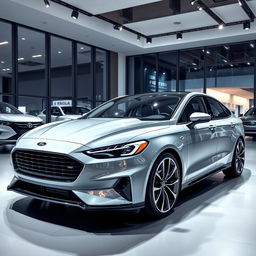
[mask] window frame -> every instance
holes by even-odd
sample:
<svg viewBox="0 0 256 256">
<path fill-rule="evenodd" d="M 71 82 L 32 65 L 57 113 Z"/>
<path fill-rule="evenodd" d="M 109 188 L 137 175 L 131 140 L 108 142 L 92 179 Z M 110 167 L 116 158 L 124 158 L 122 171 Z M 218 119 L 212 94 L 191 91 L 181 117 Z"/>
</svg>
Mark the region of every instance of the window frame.
<svg viewBox="0 0 256 256">
<path fill-rule="evenodd" d="M 177 125 L 187 124 L 191 123 L 190 121 L 186 122 L 182 122 L 180 121 L 182 116 L 183 115 L 185 110 L 187 106 L 193 99 L 199 97 L 197 98 L 201 98 L 205 111 L 206 112 L 208 112 L 206 104 L 204 99 L 204 95 L 196 95 L 192 96 L 191 98 L 189 98 L 187 102 L 183 108 L 181 113 L 178 118 Z"/>
</svg>

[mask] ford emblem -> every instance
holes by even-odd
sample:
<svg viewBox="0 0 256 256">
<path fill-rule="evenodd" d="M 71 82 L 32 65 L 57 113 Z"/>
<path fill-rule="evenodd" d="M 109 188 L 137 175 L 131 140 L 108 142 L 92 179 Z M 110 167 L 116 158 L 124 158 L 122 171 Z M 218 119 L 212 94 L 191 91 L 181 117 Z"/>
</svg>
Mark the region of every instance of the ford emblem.
<svg viewBox="0 0 256 256">
<path fill-rule="evenodd" d="M 39 146 L 44 146 L 48 143 L 44 142 L 40 142 L 36 144 Z"/>
</svg>

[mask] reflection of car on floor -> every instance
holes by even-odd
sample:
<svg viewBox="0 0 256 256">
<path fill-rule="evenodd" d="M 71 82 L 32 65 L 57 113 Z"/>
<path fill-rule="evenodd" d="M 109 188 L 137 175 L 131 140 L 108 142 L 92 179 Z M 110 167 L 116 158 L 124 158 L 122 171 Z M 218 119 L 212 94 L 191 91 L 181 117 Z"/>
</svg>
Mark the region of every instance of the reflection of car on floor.
<svg viewBox="0 0 256 256">
<path fill-rule="evenodd" d="M 87 210 L 118 209 L 134 209 L 143 208 L 146 213 L 152 217 L 159 218 L 170 214 L 179 195 L 180 190 L 196 183 L 206 177 L 220 171 L 229 177 L 239 177 L 243 171 L 244 161 L 244 132 L 242 121 L 234 116 L 223 104 L 213 98 L 201 93 L 166 92 L 164 93 L 153 93 L 120 97 L 107 102 L 77 120 L 47 124 L 28 133 L 18 142 L 12 153 L 12 160 L 16 173 L 8 189 L 43 200 L 77 206 Z"/>
<path fill-rule="evenodd" d="M 90 111 L 91 110 L 85 107 L 75 107 L 73 111 L 73 108 L 70 106 L 52 106 L 51 109 L 51 122 L 59 121 L 64 120 L 76 119 L 80 117 L 84 114 Z M 38 116 L 42 119 L 45 124 L 46 122 L 46 110 L 43 110 Z M 73 112 L 74 111 L 76 112 Z"/>
<path fill-rule="evenodd" d="M 255 140 L 256 138 L 256 108 L 254 107 L 255 108 L 250 108 L 244 115 L 240 117 L 243 122 L 245 133 L 246 136 L 253 136 Z"/>
<path fill-rule="evenodd" d="M 0 144 L 11 144 L 16 143 L 16 140 L 22 135 L 26 132 L 42 124 L 42 120 L 40 118 L 33 116 L 32 115 L 24 114 L 17 109 L 13 106 L 7 103 L 0 102 Z"/>
</svg>

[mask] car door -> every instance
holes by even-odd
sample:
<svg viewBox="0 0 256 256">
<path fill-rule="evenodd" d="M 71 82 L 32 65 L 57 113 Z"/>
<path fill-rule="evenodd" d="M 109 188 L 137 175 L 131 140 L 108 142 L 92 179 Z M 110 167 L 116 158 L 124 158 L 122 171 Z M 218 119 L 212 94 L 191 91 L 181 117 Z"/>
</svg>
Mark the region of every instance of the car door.
<svg viewBox="0 0 256 256">
<path fill-rule="evenodd" d="M 215 130 L 217 146 L 217 153 L 215 159 L 216 164 L 216 168 L 220 168 L 228 162 L 230 158 L 230 155 L 233 151 L 234 146 L 236 138 L 235 133 L 235 124 L 232 117 L 231 112 L 223 105 L 218 101 L 208 96 L 205 96 L 205 101 L 208 111 L 212 118 L 211 125 Z"/>
<path fill-rule="evenodd" d="M 188 124 L 190 124 L 190 115 L 195 112 L 200 112 L 207 113 L 207 109 L 202 96 L 196 96 L 189 100 L 189 101 L 185 107 L 178 122 L 178 124 L 184 125 L 185 131 L 187 151 L 186 181 L 191 181 L 197 179 L 197 178 L 206 174 L 215 169 L 215 158 L 217 150 L 216 135 L 215 130 L 211 128 L 212 122 L 210 121 L 196 124 L 192 126 Z"/>
</svg>

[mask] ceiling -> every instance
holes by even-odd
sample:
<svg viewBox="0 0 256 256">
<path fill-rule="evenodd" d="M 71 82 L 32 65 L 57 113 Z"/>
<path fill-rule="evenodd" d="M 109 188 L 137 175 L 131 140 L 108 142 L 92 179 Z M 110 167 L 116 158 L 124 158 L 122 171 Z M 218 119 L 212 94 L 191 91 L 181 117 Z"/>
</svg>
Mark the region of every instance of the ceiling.
<svg viewBox="0 0 256 256">
<path fill-rule="evenodd" d="M 70 18 L 71 10 L 65 7 L 50 1 L 50 8 L 45 8 L 43 0 L 1 0 L 0 17 L 43 30 L 107 49 L 129 55 L 194 47 L 250 40 L 256 39 L 256 23 L 252 21 L 250 31 L 243 30 L 242 24 L 226 27 L 222 30 L 216 29 L 212 29 L 183 33 L 183 40 L 177 40 L 176 35 L 172 35 L 154 38 L 151 45 L 146 44 L 145 39 L 137 40 L 137 35 L 126 30 L 119 31 L 113 30 L 113 25 L 94 16 L 90 17 L 80 13 L 78 21 Z M 198 11 L 196 7 L 191 5 L 189 0 L 183 0 L 179 1 L 173 0 L 117 0 L 63 0 L 66 2 L 93 14 L 114 19 L 120 19 L 120 15 L 127 17 L 121 21 L 126 27 L 146 35 L 152 35 L 198 28 L 218 24 L 204 11 Z M 227 23 L 237 21 L 245 20 L 249 18 L 244 11 L 239 5 L 236 0 L 201 0 L 211 8 L 211 10 Z M 256 15 L 256 0 L 246 1 Z M 177 14 L 177 8 L 169 3 L 179 2 L 180 8 Z M 128 17 L 132 10 L 133 15 L 129 22 Z"/>
<path fill-rule="evenodd" d="M 112 11 L 138 6 L 161 1 L 161 0 L 110 0 L 65 0 L 65 2 L 80 8 L 89 12 L 95 15 Z"/>
</svg>

